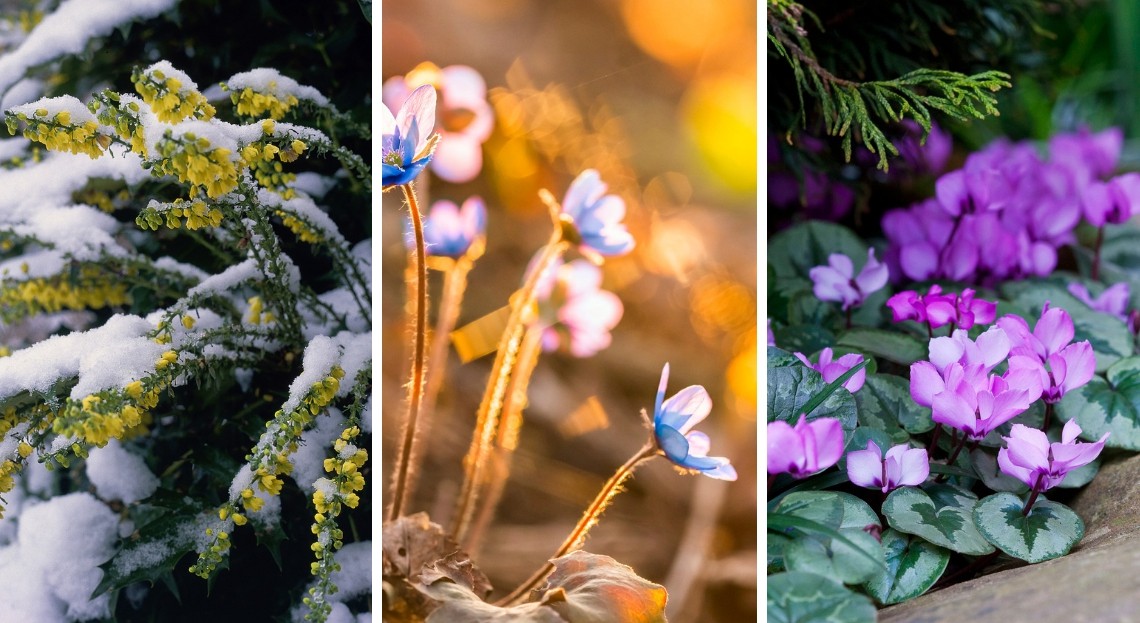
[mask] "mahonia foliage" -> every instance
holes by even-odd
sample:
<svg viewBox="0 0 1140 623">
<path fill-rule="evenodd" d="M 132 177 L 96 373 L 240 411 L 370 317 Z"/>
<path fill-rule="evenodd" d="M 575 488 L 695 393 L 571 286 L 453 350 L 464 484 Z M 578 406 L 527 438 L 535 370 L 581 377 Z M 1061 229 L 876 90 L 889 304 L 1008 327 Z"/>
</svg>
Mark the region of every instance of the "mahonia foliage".
<svg viewBox="0 0 1140 623">
<path fill-rule="evenodd" d="M 999 3 L 970 0 L 949 5 L 931 0 L 858 6 L 812 1 L 769 0 L 767 20 L 770 62 L 769 91 L 769 129 L 789 142 L 799 132 L 840 137 L 845 159 L 850 161 L 854 144 L 860 143 L 878 157 L 878 168 L 888 169 L 888 156 L 899 153 L 891 141 L 891 125 L 904 119 L 913 119 L 928 133 L 935 114 L 962 120 L 997 115 L 995 92 L 1010 86 L 1009 75 L 993 68 L 1008 69 L 1039 33 L 1036 23 L 1040 3 L 1021 0 Z"/>
</svg>

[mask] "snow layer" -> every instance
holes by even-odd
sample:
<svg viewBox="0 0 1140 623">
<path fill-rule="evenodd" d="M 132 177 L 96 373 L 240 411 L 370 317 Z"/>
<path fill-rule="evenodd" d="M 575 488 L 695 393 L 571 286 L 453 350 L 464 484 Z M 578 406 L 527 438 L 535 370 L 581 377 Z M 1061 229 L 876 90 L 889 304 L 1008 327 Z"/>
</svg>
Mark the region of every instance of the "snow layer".
<svg viewBox="0 0 1140 623">
<path fill-rule="evenodd" d="M 112 439 L 105 447 L 92 449 L 86 462 L 86 471 L 88 478 L 96 488 L 96 492 L 100 498 L 108 501 L 119 500 L 127 504 L 149 497 L 159 487 L 159 479 L 150 471 L 142 457 L 127 451 L 118 440 Z"/>
</svg>

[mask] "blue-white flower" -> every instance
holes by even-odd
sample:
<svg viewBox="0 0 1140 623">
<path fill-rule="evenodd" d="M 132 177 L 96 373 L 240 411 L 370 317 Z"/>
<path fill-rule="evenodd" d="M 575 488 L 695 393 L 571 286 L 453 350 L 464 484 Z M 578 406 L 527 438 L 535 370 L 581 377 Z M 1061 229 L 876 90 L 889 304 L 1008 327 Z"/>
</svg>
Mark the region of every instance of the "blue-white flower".
<svg viewBox="0 0 1140 623">
<path fill-rule="evenodd" d="M 562 214 L 570 219 L 579 239 L 575 241 L 583 251 L 607 257 L 624 255 L 634 248 L 634 239 L 621 221 L 625 214 L 625 203 L 619 196 L 605 194 L 607 187 L 595 169 L 585 170 L 570 184 L 562 203 Z"/>
<path fill-rule="evenodd" d="M 414 90 L 394 117 L 386 105 L 381 104 L 382 166 L 382 186 L 386 187 L 409 184 L 430 161 L 439 137 L 433 133 L 435 123 L 436 93 L 432 85 L 424 85 Z"/>
<path fill-rule="evenodd" d="M 462 207 L 457 207 L 455 203 L 447 200 L 435 201 L 424 222 L 424 235 L 427 254 L 431 256 L 457 258 L 462 257 L 476 240 L 485 236 L 486 222 L 486 209 L 483 200 L 475 195 L 462 202 Z M 413 249 L 415 245 L 410 218 L 405 218 L 405 239 L 409 249 Z"/>
<path fill-rule="evenodd" d="M 665 363 L 656 397 L 653 420 L 655 437 L 658 448 L 670 461 L 683 468 L 694 470 L 713 478 L 732 481 L 737 479 L 737 474 L 727 458 L 705 456 L 711 444 L 708 435 L 691 429 L 708 416 L 712 406 L 709 394 L 702 386 L 693 385 L 685 388 L 666 400 L 664 395 L 669 373 L 669 365 Z"/>
</svg>

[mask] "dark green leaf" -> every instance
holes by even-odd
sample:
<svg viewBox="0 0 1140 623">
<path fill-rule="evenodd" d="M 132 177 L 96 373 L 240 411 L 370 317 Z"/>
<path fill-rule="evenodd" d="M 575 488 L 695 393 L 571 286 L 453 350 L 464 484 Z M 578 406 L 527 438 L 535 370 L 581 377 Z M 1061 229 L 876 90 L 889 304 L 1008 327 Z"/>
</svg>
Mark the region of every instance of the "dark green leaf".
<svg viewBox="0 0 1140 623">
<path fill-rule="evenodd" d="M 883 532 L 880 544 L 886 560 L 886 571 L 878 574 L 864 585 L 867 592 L 882 604 L 894 604 L 909 600 L 922 594 L 937 582 L 947 567 L 950 557 L 950 551 L 930 543 L 923 539 L 902 533 L 892 529 Z"/>
<path fill-rule="evenodd" d="M 884 502 L 883 513 L 891 527 L 901 532 L 917 535 L 935 544 L 960 553 L 972 555 L 989 554 L 994 549 L 978 531 L 974 525 L 972 513 L 978 498 L 970 492 L 945 484 L 932 484 L 923 489 L 912 487 L 903 487 L 892 491 Z"/>
<path fill-rule="evenodd" d="M 981 449 L 976 449 L 970 453 L 970 459 L 976 473 L 987 487 L 997 492 L 1009 492 L 1020 494 L 1028 491 L 1028 486 L 1018 479 L 1002 473 L 998 465 L 996 455 L 989 451 Z"/>
<path fill-rule="evenodd" d="M 926 343 L 908 334 L 898 332 L 872 328 L 855 327 L 839 335 L 837 344 L 854 348 L 866 353 L 904 365 L 909 365 L 917 361 L 926 359 L 928 347 Z"/>
<path fill-rule="evenodd" d="M 1084 536 L 1084 525 L 1079 516 L 1066 506 L 1039 497 L 1027 516 L 1022 515 L 1023 500 L 1011 493 L 1003 492 L 985 497 L 974 508 L 974 521 L 987 540 L 1009 555 L 1031 563 L 1040 562 L 1066 555 Z"/>
<path fill-rule="evenodd" d="M 798 421 L 800 414 L 805 413 L 805 406 L 828 387 L 819 373 L 805 366 L 789 354 L 770 346 L 767 350 L 768 362 L 767 421 L 783 420 L 793 425 Z M 809 420 L 824 417 L 832 417 L 840 420 L 844 429 L 848 434 L 856 428 L 857 410 L 854 397 L 845 389 L 840 389 L 831 394 L 807 415 Z"/>
<path fill-rule="evenodd" d="M 917 434 L 931 431 L 934 426 L 930 410 L 915 403 L 910 394 L 909 381 L 901 377 L 883 374 L 867 375 L 864 386 L 855 395 L 860 425 L 873 427 L 885 431 L 896 444 L 906 442 L 909 438 L 909 434 Z"/>
<path fill-rule="evenodd" d="M 1105 433 L 1111 433 L 1105 446 L 1123 448 L 1135 451 L 1140 449 L 1140 357 L 1129 357 L 1119 361 L 1108 370 L 1107 381 L 1096 375 L 1089 383 L 1075 391 L 1069 392 L 1055 407 L 1059 418 L 1066 421 L 1075 419 L 1082 429 L 1081 438 L 1093 440 L 1098 439 Z"/>
<path fill-rule="evenodd" d="M 786 572 L 767 577 L 767 620 L 772 623 L 873 623 L 876 619 L 876 610 L 869 598 L 846 589 L 842 584 L 824 576 L 801 572 Z"/>
</svg>

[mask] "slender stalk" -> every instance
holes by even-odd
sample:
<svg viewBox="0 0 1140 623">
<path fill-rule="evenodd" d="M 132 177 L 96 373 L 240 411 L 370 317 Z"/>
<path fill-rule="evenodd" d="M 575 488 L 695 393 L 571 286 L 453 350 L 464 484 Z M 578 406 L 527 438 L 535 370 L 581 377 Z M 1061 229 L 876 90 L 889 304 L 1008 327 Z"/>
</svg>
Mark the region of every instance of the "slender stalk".
<svg viewBox="0 0 1140 623">
<path fill-rule="evenodd" d="M 955 446 L 947 461 L 947 466 L 953 466 L 956 459 L 965 446 L 968 439 L 969 435 L 963 432 L 962 438 Z M 947 474 L 940 474 L 935 480 L 935 482 L 942 482 L 947 478 Z"/>
<path fill-rule="evenodd" d="M 518 436 L 523 420 L 523 410 L 527 405 L 527 387 L 540 356 L 542 331 L 535 329 L 526 330 L 504 403 L 502 424 L 499 428 L 490 460 L 490 468 L 487 477 L 487 490 L 477 502 L 476 518 L 467 540 L 466 550 L 472 557 L 478 553 L 482 538 L 491 522 L 506 485 L 514 452 L 517 447 Z"/>
<path fill-rule="evenodd" d="M 930 443 L 930 458 L 933 459 L 934 458 L 934 454 L 937 450 L 937 442 L 941 432 L 942 428 L 941 423 L 936 423 L 932 436 Z"/>
<path fill-rule="evenodd" d="M 513 371 L 522 340 L 526 316 L 530 313 L 539 279 L 554 260 L 564 252 L 569 243 L 563 240 L 561 228 L 556 228 L 523 286 L 512 298 L 512 309 L 497 350 L 490 377 L 476 417 L 476 425 L 471 446 L 464 460 L 465 475 L 452 526 L 452 536 L 463 545 L 474 514 L 476 501 L 486 481 L 484 474 L 491 449 L 499 427 L 499 418 L 507 391 L 508 382 Z"/>
<path fill-rule="evenodd" d="M 1031 493 L 1024 506 L 1021 513 L 1023 516 L 1027 516 L 1041 491 L 1040 489 L 1044 475 L 1043 474 L 1039 474 Z"/>
<path fill-rule="evenodd" d="M 549 559 L 557 559 L 581 547 L 590 528 L 597 523 L 600 516 L 614 496 L 620 492 L 622 483 L 631 475 L 637 466 L 657 455 L 658 451 L 655 442 L 651 440 L 634 455 L 624 463 L 606 483 L 566 539 Z M 547 562 L 527 580 L 508 595 L 495 604 L 501 606 L 508 606 L 522 601 L 555 567 L 551 562 Z"/>
<path fill-rule="evenodd" d="M 1042 426 L 1041 430 L 1046 433 L 1048 432 L 1048 429 L 1051 422 L 1053 410 L 1053 404 L 1046 401 L 1045 406 L 1045 412 Z"/>
<path fill-rule="evenodd" d="M 416 242 L 417 287 L 415 311 L 415 325 L 412 372 L 409 386 L 408 411 L 405 419 L 401 445 L 397 457 L 392 487 L 392 505 L 389 509 L 388 519 L 393 520 L 401 516 L 409 497 L 410 467 L 415 464 L 413 454 L 424 381 L 427 304 L 427 274 L 425 245 L 422 219 L 414 189 L 410 183 L 401 187 L 408 204 Z"/>
</svg>

